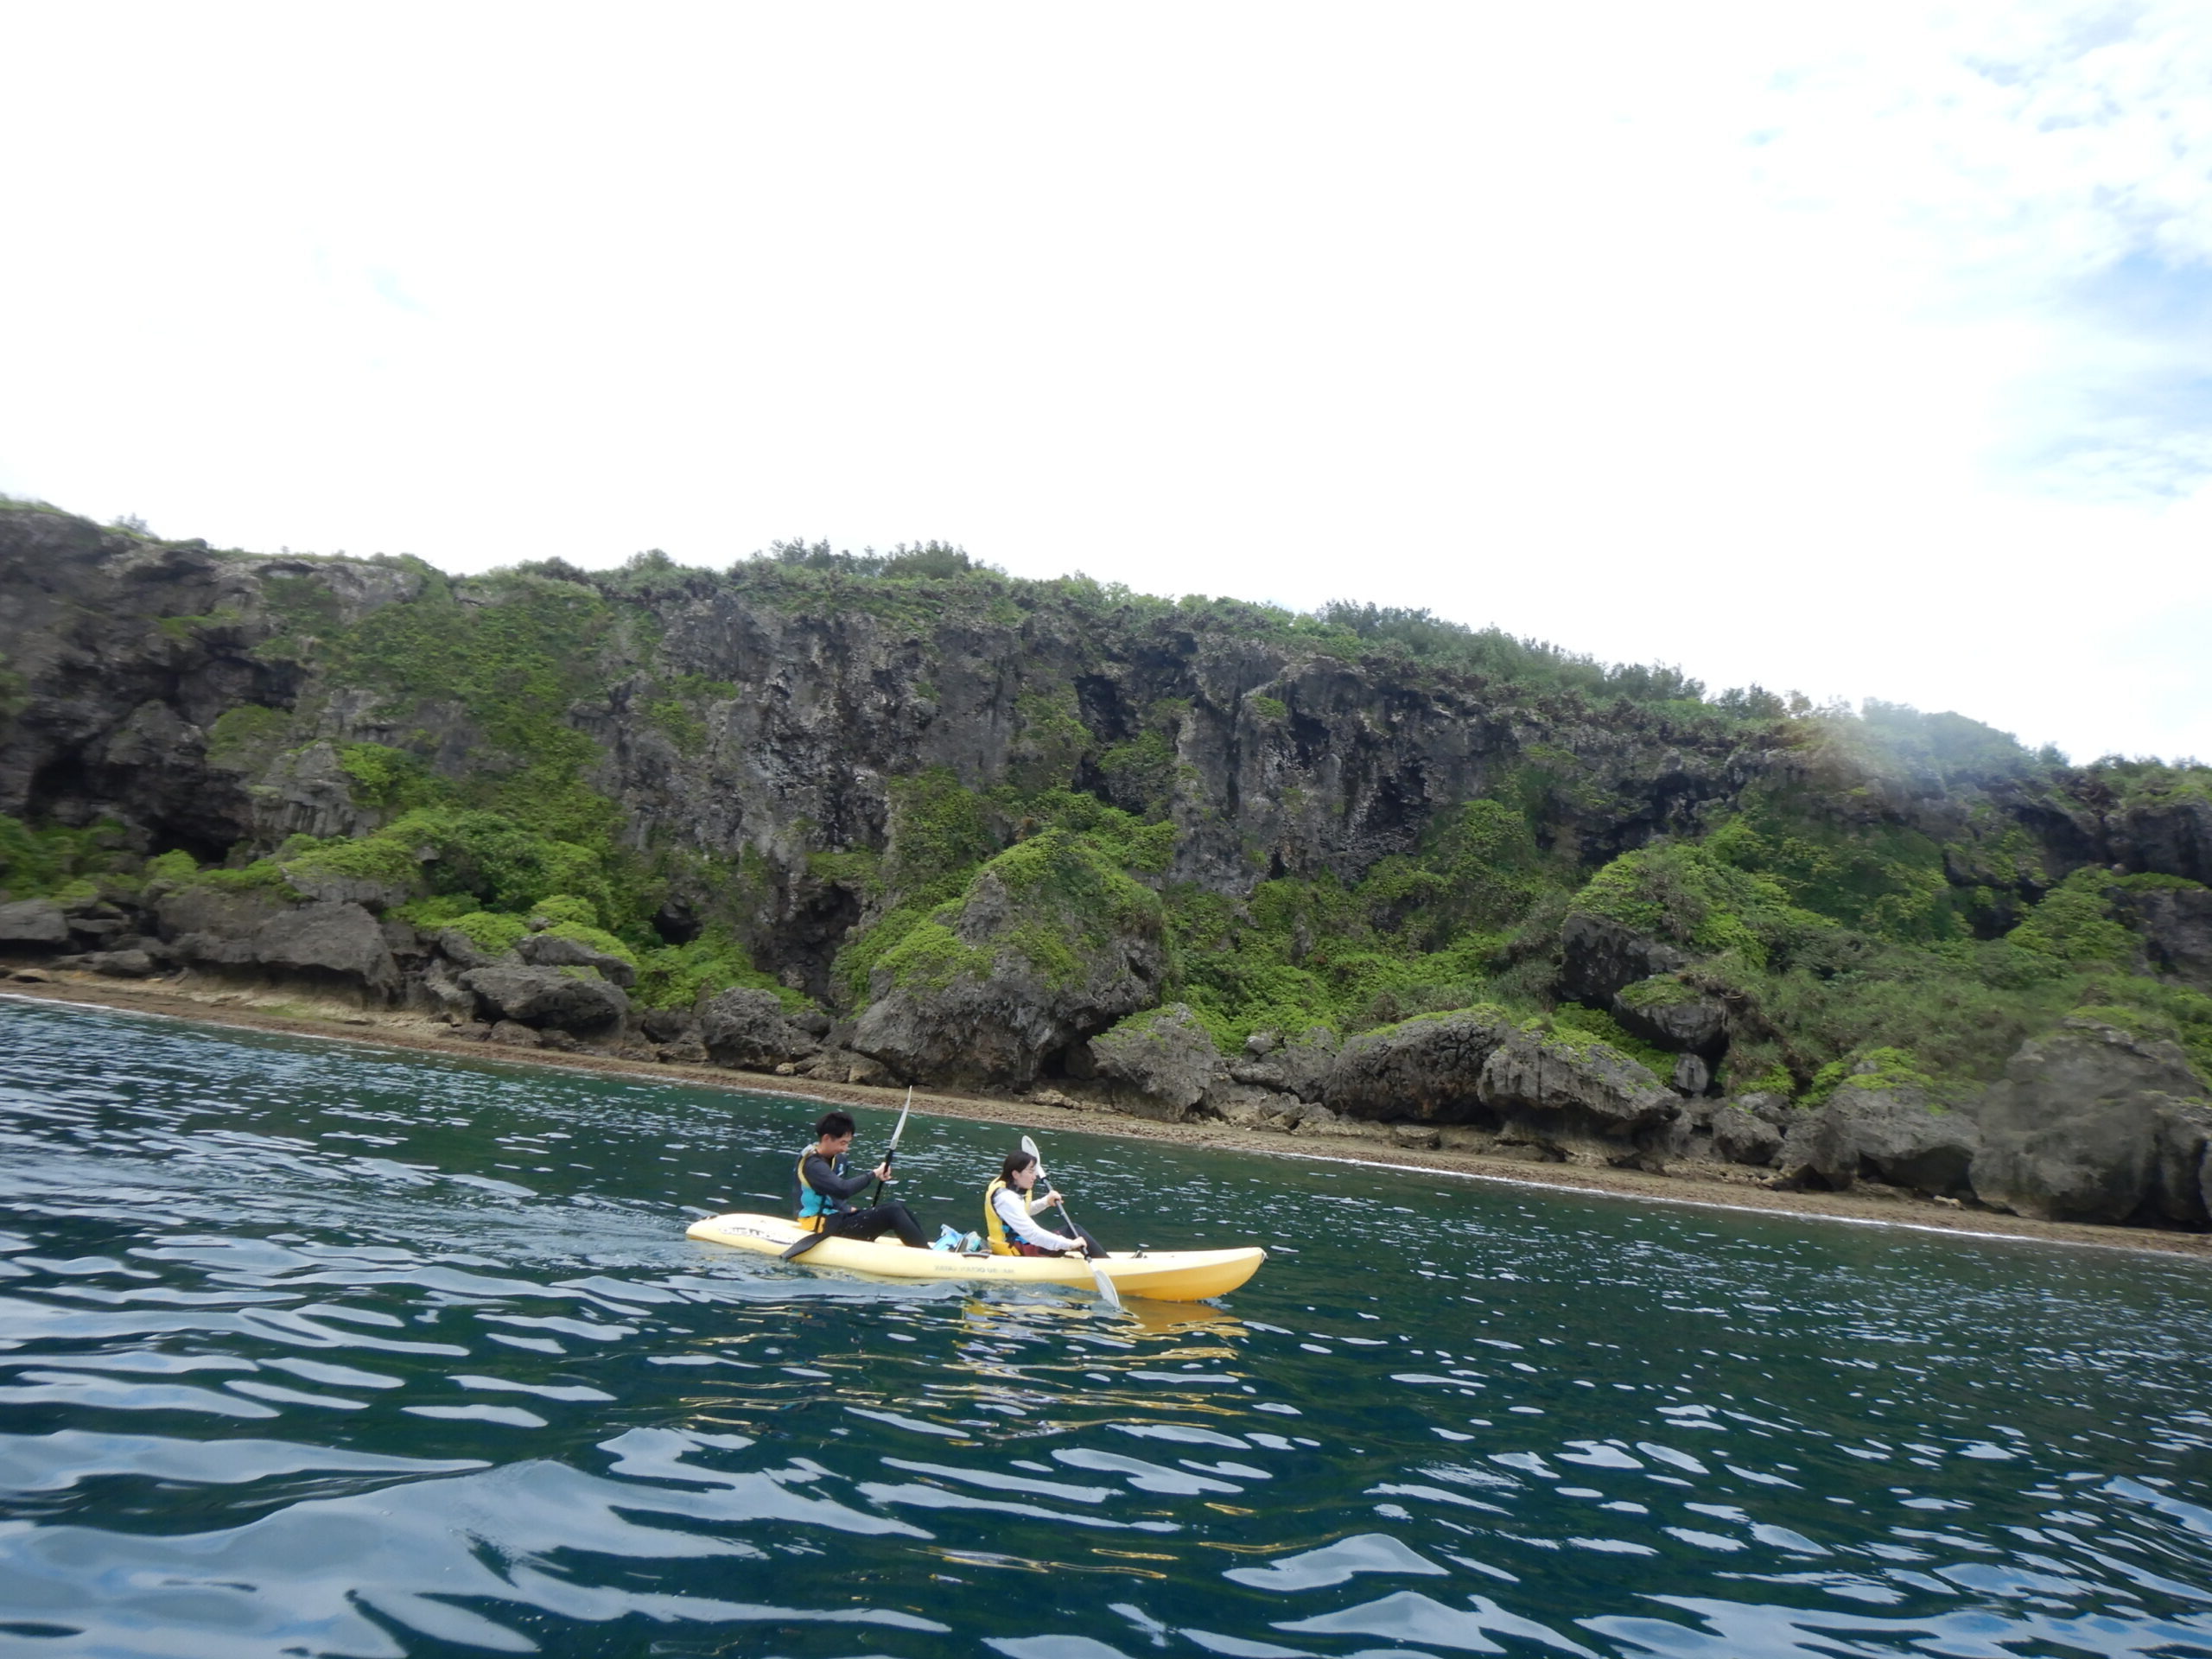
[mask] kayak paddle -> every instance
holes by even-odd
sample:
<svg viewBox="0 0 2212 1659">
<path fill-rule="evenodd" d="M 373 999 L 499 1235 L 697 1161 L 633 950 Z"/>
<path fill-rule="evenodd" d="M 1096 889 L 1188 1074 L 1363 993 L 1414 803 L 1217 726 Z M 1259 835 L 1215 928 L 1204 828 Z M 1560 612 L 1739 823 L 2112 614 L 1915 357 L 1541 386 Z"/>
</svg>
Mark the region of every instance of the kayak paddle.
<svg viewBox="0 0 2212 1659">
<path fill-rule="evenodd" d="M 831 1235 L 827 1227 L 829 1218 L 826 1215 L 819 1218 L 817 1227 L 780 1253 L 780 1259 L 786 1261 L 795 1260 Z M 911 1085 L 881 1166 L 887 1171 L 894 1158 L 912 1104 L 912 1089 Z M 871 1206 L 878 1200 L 884 1183 L 879 1179 L 870 1199 Z"/>
<path fill-rule="evenodd" d="M 911 1108 L 913 1089 L 911 1084 L 899 1117 L 897 1121 L 885 1156 L 880 1166 L 887 1173 L 895 1156 Z M 869 1200 L 871 1207 L 880 1200 L 884 1183 L 880 1178 Z"/>
<path fill-rule="evenodd" d="M 1090 1257 L 1086 1249 L 1084 1259 L 1090 1270 L 1099 1300 L 1116 1311 L 1121 1311 L 1122 1305 L 1118 1293 L 1101 1263 Z M 1055 1191 L 1046 1173 L 1039 1152 L 1032 1138 L 1025 1135 L 1020 1142 L 1021 1149 L 1037 1161 L 1038 1179 L 1045 1184 L 1048 1192 Z M 1062 1198 L 1061 1210 L 1071 1227 L 1075 1225 Z"/>
</svg>

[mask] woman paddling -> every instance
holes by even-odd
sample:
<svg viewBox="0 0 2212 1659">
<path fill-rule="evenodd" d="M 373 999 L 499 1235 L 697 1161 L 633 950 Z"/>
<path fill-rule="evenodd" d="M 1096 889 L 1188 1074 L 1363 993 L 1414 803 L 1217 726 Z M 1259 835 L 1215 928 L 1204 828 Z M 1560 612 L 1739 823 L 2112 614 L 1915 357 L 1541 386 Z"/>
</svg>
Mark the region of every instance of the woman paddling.
<svg viewBox="0 0 2212 1659">
<path fill-rule="evenodd" d="M 1055 1191 L 1039 1200 L 1032 1192 L 1040 1173 L 1038 1158 L 1027 1151 L 1017 1151 L 1006 1155 L 1000 1176 L 990 1182 L 985 1192 L 984 1217 L 992 1254 L 1035 1256 L 1072 1252 L 1102 1255 L 1105 1253 L 1095 1238 L 1063 1216 L 1064 1232 L 1048 1230 L 1034 1218 L 1033 1211 L 1062 1205 L 1061 1196 Z"/>
</svg>

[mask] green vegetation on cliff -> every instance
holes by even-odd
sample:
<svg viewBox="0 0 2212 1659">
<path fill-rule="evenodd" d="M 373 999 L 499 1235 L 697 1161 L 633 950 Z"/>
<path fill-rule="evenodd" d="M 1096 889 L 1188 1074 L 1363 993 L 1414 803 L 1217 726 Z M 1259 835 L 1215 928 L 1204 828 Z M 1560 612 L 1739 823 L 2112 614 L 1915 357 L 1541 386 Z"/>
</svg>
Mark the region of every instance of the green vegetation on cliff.
<svg viewBox="0 0 2212 1659">
<path fill-rule="evenodd" d="M 1044 982 L 1070 983 L 1117 926 L 1154 930 L 1162 999 L 1185 1001 L 1225 1049 L 1262 1030 L 1354 1032 L 1480 1003 L 1669 1069 L 1669 1022 L 1723 1010 L 1721 1085 L 1817 1096 L 1845 1076 L 1922 1078 L 1937 1097 L 1993 1077 L 2020 1042 L 2082 1007 L 2212 1063 L 2205 887 L 2212 847 L 2212 770 L 2112 759 L 2077 768 L 1969 719 L 1872 702 L 1856 715 L 1751 688 L 1715 694 L 1665 665 L 1615 665 L 1421 612 L 1339 602 L 1311 615 L 1225 598 L 1159 599 L 1081 576 L 1020 580 L 934 541 L 858 556 L 792 541 L 718 571 L 683 567 L 658 550 L 597 574 L 550 560 L 461 579 L 408 559 L 265 561 L 105 531 L 48 510 L 0 507 L 0 549 L 37 579 L 9 589 L 26 608 L 60 582 L 88 584 L 44 621 L 114 682 L 113 709 L 86 715 L 102 689 L 45 677 L 0 617 L 0 892 L 83 906 L 195 884 L 283 896 L 340 893 L 496 952 L 537 925 L 635 965 L 640 1001 L 667 1007 L 738 984 L 854 1015 L 877 995 L 998 969 L 1010 950 Z M 1680 969 L 1567 1001 L 1566 940 L 1593 918 L 1678 957 Z"/>
</svg>

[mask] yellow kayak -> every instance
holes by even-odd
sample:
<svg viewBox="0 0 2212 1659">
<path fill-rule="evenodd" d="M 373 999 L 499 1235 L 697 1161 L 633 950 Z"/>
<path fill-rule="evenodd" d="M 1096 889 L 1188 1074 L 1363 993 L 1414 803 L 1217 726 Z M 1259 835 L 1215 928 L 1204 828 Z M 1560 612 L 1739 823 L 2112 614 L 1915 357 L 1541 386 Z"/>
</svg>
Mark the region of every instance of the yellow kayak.
<svg viewBox="0 0 2212 1659">
<path fill-rule="evenodd" d="M 880 1278 L 920 1281 L 1054 1284 L 1090 1290 L 1094 1283 L 1090 1263 L 1081 1257 L 969 1255 L 907 1248 L 894 1238 L 871 1242 L 831 1236 L 799 1258 L 804 1265 L 841 1269 Z M 1262 1248 L 1249 1246 L 1219 1250 L 1119 1252 L 1096 1258 L 1117 1291 L 1126 1295 L 1171 1301 L 1194 1301 L 1224 1294 L 1249 1281 L 1266 1258 Z M 775 1256 L 805 1235 L 795 1220 L 741 1211 L 701 1219 L 686 1229 L 689 1237 Z"/>
</svg>

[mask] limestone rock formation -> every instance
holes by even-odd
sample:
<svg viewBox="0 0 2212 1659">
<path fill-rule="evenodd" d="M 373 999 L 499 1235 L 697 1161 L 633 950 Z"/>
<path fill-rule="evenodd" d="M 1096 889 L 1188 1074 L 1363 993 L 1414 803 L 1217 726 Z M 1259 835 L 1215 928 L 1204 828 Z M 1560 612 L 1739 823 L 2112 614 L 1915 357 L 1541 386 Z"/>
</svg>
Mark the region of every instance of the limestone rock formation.
<svg viewBox="0 0 2212 1659">
<path fill-rule="evenodd" d="M 1574 1046 L 1523 1029 L 1509 1030 L 1484 1062 L 1478 1088 L 1483 1103 L 1501 1117 L 1557 1128 L 1563 1133 L 1590 1132 L 1614 1140 L 1670 1122 L 1680 1110 L 1679 1100 L 1641 1065 L 1604 1046 Z"/>
<path fill-rule="evenodd" d="M 2101 1021 L 2070 1019 L 2058 1033 L 2024 1043 L 1976 1108 L 1983 1142 L 1970 1171 L 1975 1195 L 1991 1206 L 2041 1218 L 2108 1223 L 2152 1221 L 2203 1225 L 2207 1212 L 2205 1146 L 2212 1103 L 2180 1051 L 2170 1042 L 2144 1040 Z"/>
<path fill-rule="evenodd" d="M 0 906 L 0 949 L 16 950 L 24 947 L 60 946 L 69 943 L 70 934 L 67 918 L 60 905 L 51 899 L 32 899 Z"/>
<path fill-rule="evenodd" d="M 2154 887 L 2121 894 L 2119 902 L 2142 938 L 2151 966 L 2158 973 L 2201 991 L 2212 992 L 2212 888 Z"/>
<path fill-rule="evenodd" d="M 1865 1046 L 1908 1049 L 1900 1077 L 1942 1062 L 1948 1098 L 1996 1076 L 2014 1041 L 2078 1005 L 2173 1031 L 2199 1078 L 2212 1061 L 2212 774 L 2191 766 L 2065 765 L 1956 715 L 1808 710 L 1752 689 L 1712 697 L 1667 670 L 1600 665 L 1415 614 L 1352 607 L 1319 616 L 1004 576 L 938 547 L 880 559 L 790 547 L 713 572 L 649 556 L 601 573 L 543 560 L 483 577 L 447 578 L 410 558 L 269 558 L 153 539 L 13 503 L 0 505 L 0 953 L 29 964 L 340 991 L 512 1042 L 617 1041 L 833 1080 L 903 1077 L 1002 1091 L 1062 1084 L 1081 1096 L 1307 1135 L 1375 1134 L 1548 1157 L 1776 1159 L 1815 1179 L 1952 1185 L 1977 1109 L 1942 1118 L 1852 1084 L 1812 1116 L 1732 1090 L 1802 1090 Z M 1986 1102 L 1973 1178 L 1989 1200 L 2041 1211 L 2202 1224 L 2197 1085 L 2103 1043 L 2061 1090 L 2010 1077 Z M 1177 1001 L 1251 1039 L 1224 1067 L 1191 1042 L 1181 1072 L 1113 1035 L 1130 1017 Z M 799 1020 L 730 988 L 765 974 L 817 1005 Z M 1568 1002 L 1604 1015 L 1571 1032 L 1540 1016 Z"/>
<path fill-rule="evenodd" d="M 771 1071 L 782 1065 L 811 1058 L 821 1052 L 822 1043 L 791 1021 L 782 1001 L 769 990 L 740 988 L 723 992 L 701 1004 L 696 1015 L 696 1035 L 707 1055 L 718 1064 L 753 1070 Z M 678 1028 L 663 1040 L 680 1040 L 682 1033 Z"/>
<path fill-rule="evenodd" d="M 359 904 L 320 901 L 282 911 L 260 924 L 250 941 L 251 961 L 276 974 L 316 981 L 328 981 L 383 1001 L 399 990 L 401 974 L 378 920 Z"/>
<path fill-rule="evenodd" d="M 1561 925 L 1560 986 L 1563 995 L 1595 1007 L 1606 1007 L 1627 986 L 1662 975 L 1670 975 L 1688 963 L 1688 954 L 1673 945 L 1645 936 L 1611 918 L 1579 911 L 1571 912 Z"/>
<path fill-rule="evenodd" d="M 550 1028 L 583 1033 L 605 1033 L 620 1026 L 630 1011 L 628 1000 L 620 988 L 590 974 L 567 974 L 557 969 L 494 965 L 469 969 L 460 976 L 460 984 L 475 996 L 486 1020 L 508 1021 L 534 1028 Z"/>
<path fill-rule="evenodd" d="M 1328 1109 L 1356 1118 L 1477 1124 L 1513 1130 L 1554 1150 L 1587 1141 L 1619 1141 L 1672 1122 L 1681 1109 L 1678 1099 L 1643 1067 L 1603 1045 L 1579 1044 L 1525 1028 L 1497 1010 L 1478 1008 L 1422 1018 L 1346 1039 L 1328 1077 L 1324 1096 Z"/>
<path fill-rule="evenodd" d="M 1936 1195 L 1964 1190 L 1981 1140 L 1975 1121 L 1960 1113 L 1937 1109 L 1923 1091 L 1910 1088 L 1879 1090 L 1846 1086 L 1839 1089 L 1820 1111 L 1804 1114 L 1778 1146 L 1773 1159 L 1785 1179 L 1812 1182 L 1832 1190 L 1845 1190 L 1863 1179 Z"/>
<path fill-rule="evenodd" d="M 1065 1066 L 1070 1051 L 1154 1001 L 1163 967 L 1158 899 L 1103 862 L 1095 852 L 1060 831 L 1050 831 L 985 864 L 961 899 L 917 927 L 873 971 L 870 1003 L 855 1023 L 846 1046 L 880 1061 L 898 1076 L 1026 1090 L 1047 1066 Z"/>
<path fill-rule="evenodd" d="M 1755 1166 L 1771 1166 L 1783 1142 L 1783 1130 L 1759 1117 L 1738 1102 L 1716 1103 L 1708 1119 L 1713 1150 L 1724 1161 Z"/>
<path fill-rule="evenodd" d="M 1280 1033 L 1255 1034 L 1246 1045 L 1247 1057 L 1230 1065 L 1230 1074 L 1236 1082 L 1274 1093 L 1287 1094 L 1307 1103 L 1320 1103 L 1329 1072 L 1335 1063 L 1340 1045 L 1335 1033 L 1325 1027 L 1313 1027 L 1287 1041 Z"/>
<path fill-rule="evenodd" d="M 1098 1074 L 1111 1084 L 1116 1104 L 1134 1115 L 1173 1121 L 1189 1116 L 1227 1077 L 1223 1058 L 1211 1036 L 1187 1005 L 1178 1002 L 1127 1019 L 1090 1041 L 1090 1047 Z"/>
<path fill-rule="evenodd" d="M 1342 1046 L 1323 1084 L 1323 1103 L 1332 1111 L 1371 1118 L 1446 1122 L 1483 1121 L 1490 1116 L 1479 1091 L 1484 1066 L 1512 1027 L 1509 1017 L 1495 1009 L 1471 1009 L 1452 1014 L 1421 1017 L 1395 1027 L 1351 1037 Z"/>
<path fill-rule="evenodd" d="M 516 954 L 524 964 L 549 967 L 576 966 L 591 969 L 609 982 L 626 989 L 635 985 L 636 971 L 631 962 L 572 938 L 543 931 L 523 939 L 516 948 Z"/>
</svg>

